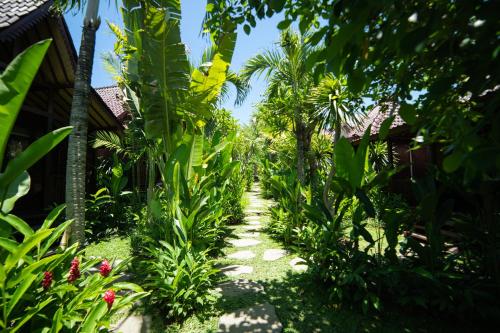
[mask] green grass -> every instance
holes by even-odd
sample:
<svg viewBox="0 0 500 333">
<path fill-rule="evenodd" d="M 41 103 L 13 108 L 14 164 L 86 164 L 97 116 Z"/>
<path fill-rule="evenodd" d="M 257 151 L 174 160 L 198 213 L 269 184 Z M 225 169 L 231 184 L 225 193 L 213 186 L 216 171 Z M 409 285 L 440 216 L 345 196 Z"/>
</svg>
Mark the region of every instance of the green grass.
<svg viewBox="0 0 500 333">
<path fill-rule="evenodd" d="M 131 255 L 131 250 L 130 239 L 127 237 L 122 237 L 117 236 L 113 237 L 107 238 L 97 243 L 93 243 L 88 246 L 85 250 L 85 255 L 88 257 L 92 256 L 96 257 L 100 257 L 108 259 L 121 259 L 121 260 L 129 258 Z"/>
</svg>

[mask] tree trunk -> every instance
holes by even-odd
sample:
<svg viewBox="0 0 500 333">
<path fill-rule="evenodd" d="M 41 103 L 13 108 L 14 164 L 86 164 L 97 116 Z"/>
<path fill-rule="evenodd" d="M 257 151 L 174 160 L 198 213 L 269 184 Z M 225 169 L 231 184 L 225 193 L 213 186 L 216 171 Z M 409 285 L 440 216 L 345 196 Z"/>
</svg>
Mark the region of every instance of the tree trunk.
<svg viewBox="0 0 500 333">
<path fill-rule="evenodd" d="M 305 174 L 304 169 L 305 169 L 304 165 L 305 157 L 305 141 L 304 143 L 305 135 L 305 127 L 300 115 L 300 111 L 297 107 L 294 112 L 295 120 L 295 133 L 296 139 L 297 161 L 297 177 L 301 185 L 305 187 Z"/>
<path fill-rule="evenodd" d="M 333 206 L 333 202 L 330 201 L 329 196 L 329 192 L 332 181 L 336 171 L 335 167 L 334 158 L 334 154 L 332 157 L 332 165 L 326 180 L 324 189 L 323 190 L 323 202 L 325 206 L 328 210 L 330 214 L 332 219 L 335 217 L 336 212 Z M 341 122 L 338 116 L 335 122 L 334 127 L 334 136 L 333 141 L 334 153 L 335 155 L 335 148 L 337 144 L 340 139 L 341 131 Z"/>
<path fill-rule="evenodd" d="M 85 186 L 88 118 L 88 110 L 91 87 L 91 79 L 95 46 L 95 42 L 96 32 L 101 21 L 97 15 L 99 3 L 99 0 L 89 0 L 83 26 L 80 49 L 75 76 L 74 88 L 70 120 L 70 125 L 73 126 L 73 131 L 69 137 L 66 172 L 66 215 L 67 219 L 73 219 L 74 221 L 69 231 L 69 242 L 72 244 L 76 242 L 83 246 L 85 242 Z M 62 245 L 65 246 L 68 240 L 68 232 L 63 238 Z"/>
<path fill-rule="evenodd" d="M 310 183 L 313 195 L 317 193 L 318 185 L 318 177 L 316 177 L 316 173 L 318 168 L 318 164 L 314 154 L 311 148 L 312 142 L 312 137 L 314 129 L 308 127 L 305 133 L 305 137 L 304 139 L 305 143 L 305 147 L 304 147 L 307 158 L 309 168 L 308 171 L 309 185 Z"/>
</svg>

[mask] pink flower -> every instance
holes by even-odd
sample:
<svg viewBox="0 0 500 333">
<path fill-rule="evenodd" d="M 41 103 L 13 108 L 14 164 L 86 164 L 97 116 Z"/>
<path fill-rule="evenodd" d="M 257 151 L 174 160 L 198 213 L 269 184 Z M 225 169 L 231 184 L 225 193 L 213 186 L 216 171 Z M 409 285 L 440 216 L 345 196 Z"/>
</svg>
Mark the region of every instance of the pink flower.
<svg viewBox="0 0 500 333">
<path fill-rule="evenodd" d="M 113 269 L 107 260 L 103 260 L 100 267 L 100 273 L 103 277 L 107 277 L 111 271 Z"/>
<path fill-rule="evenodd" d="M 47 271 L 45 272 L 44 273 L 44 277 L 42 281 L 42 287 L 46 290 L 50 287 L 53 279 L 53 275 L 52 272 Z"/>
<path fill-rule="evenodd" d="M 114 302 L 115 298 L 115 293 L 112 289 L 108 290 L 104 293 L 103 299 L 108 305 L 108 310 L 111 309 L 112 306 Z"/>
<path fill-rule="evenodd" d="M 68 282 L 71 283 L 73 282 L 80 277 L 79 260 L 76 256 L 72 261 L 71 264 L 68 278 Z"/>
</svg>

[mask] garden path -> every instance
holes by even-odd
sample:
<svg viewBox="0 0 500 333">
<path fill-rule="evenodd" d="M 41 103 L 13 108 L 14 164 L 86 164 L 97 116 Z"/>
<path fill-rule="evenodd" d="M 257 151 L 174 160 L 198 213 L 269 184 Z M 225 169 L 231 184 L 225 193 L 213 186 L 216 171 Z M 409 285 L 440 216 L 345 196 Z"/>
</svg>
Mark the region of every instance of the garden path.
<svg viewBox="0 0 500 333">
<path fill-rule="evenodd" d="M 225 260 L 230 261 L 227 265 L 221 267 L 221 271 L 232 280 L 219 284 L 217 290 L 226 301 L 234 303 L 234 307 L 228 307 L 218 321 L 218 333 L 273 333 L 282 331 L 282 325 L 276 314 L 275 307 L 265 299 L 265 288 L 257 281 L 262 279 L 264 275 L 273 273 L 272 267 L 274 262 L 285 257 L 288 253 L 268 237 L 262 230 L 264 226 L 267 212 L 270 202 L 261 197 L 260 188 L 257 184 L 253 185 L 252 191 L 246 193 L 249 204 L 245 210 L 245 223 L 234 228 L 235 239 L 228 240 L 237 249 L 235 253 L 231 247 L 226 250 Z M 248 300 L 256 298 L 255 304 L 249 304 Z"/>
</svg>

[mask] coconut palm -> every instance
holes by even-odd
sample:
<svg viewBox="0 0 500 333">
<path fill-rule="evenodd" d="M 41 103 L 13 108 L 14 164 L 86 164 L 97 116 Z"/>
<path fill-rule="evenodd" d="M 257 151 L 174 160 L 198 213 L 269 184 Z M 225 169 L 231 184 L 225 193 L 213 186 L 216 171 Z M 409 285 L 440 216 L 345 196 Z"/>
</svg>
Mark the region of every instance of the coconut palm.
<svg viewBox="0 0 500 333">
<path fill-rule="evenodd" d="M 85 242 L 85 185 L 88 119 L 88 110 L 91 87 L 91 81 L 95 44 L 96 32 L 100 24 L 100 19 L 98 15 L 99 0 L 87 0 L 87 8 L 83 23 L 81 45 L 76 70 L 70 118 L 70 124 L 74 128 L 69 138 L 66 171 L 66 214 L 68 219 L 74 220 L 69 232 L 64 235 L 62 242 L 63 247 L 67 244 L 68 240 L 72 243 L 78 242 L 82 246 Z M 56 0 L 54 4 L 57 9 L 64 10 L 75 8 L 79 9 L 84 2 L 83 0 Z"/>
</svg>

